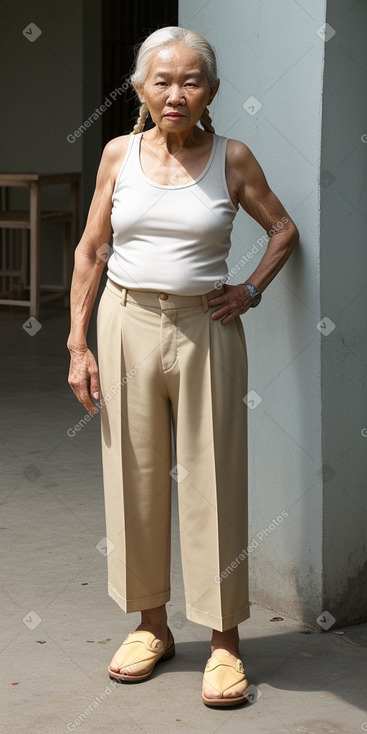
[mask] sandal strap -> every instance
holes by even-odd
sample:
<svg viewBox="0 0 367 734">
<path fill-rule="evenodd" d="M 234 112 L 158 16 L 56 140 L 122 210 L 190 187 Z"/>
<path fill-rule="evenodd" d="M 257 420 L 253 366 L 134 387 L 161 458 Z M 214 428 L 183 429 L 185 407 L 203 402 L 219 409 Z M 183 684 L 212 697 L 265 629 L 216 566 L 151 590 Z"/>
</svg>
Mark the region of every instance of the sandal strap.
<svg viewBox="0 0 367 734">
<path fill-rule="evenodd" d="M 120 647 L 126 646 L 125 647 L 131 644 L 141 643 L 149 650 L 155 653 L 159 653 L 164 651 L 164 646 L 162 641 L 156 638 L 154 634 L 148 631 L 142 630 L 134 631 L 129 634 Z"/>
<path fill-rule="evenodd" d="M 242 675 L 245 675 L 244 667 L 241 659 L 237 658 L 233 655 L 226 655 L 213 653 L 211 657 L 207 662 L 205 672 L 210 672 L 222 665 L 228 667 L 232 670 L 237 672 Z"/>
<path fill-rule="evenodd" d="M 226 655 L 213 653 L 206 666 L 204 674 L 204 681 L 216 689 L 221 695 L 227 690 L 246 680 L 246 676 L 242 661 L 233 655 Z"/>
<path fill-rule="evenodd" d="M 133 666 L 134 669 L 141 668 L 141 666 L 146 667 L 146 664 L 154 664 L 158 659 L 164 655 L 165 651 L 163 641 L 159 640 L 153 633 L 143 630 L 139 630 L 133 632 L 128 635 L 120 647 L 115 653 L 114 658 L 120 668 Z"/>
</svg>

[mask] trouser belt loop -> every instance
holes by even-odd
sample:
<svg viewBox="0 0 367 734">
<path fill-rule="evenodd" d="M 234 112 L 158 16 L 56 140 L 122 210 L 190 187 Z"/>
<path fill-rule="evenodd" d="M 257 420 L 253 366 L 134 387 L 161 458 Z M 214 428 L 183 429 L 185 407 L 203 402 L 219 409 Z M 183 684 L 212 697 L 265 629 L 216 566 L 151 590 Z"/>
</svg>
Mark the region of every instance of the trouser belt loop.
<svg viewBox="0 0 367 734">
<path fill-rule="evenodd" d="M 209 308 L 208 306 L 208 302 L 205 294 L 202 294 L 201 297 L 203 309 L 203 312 L 207 312 Z"/>
<path fill-rule="evenodd" d="M 121 305 L 125 307 L 126 305 L 127 289 L 123 287 L 121 293 Z"/>
</svg>

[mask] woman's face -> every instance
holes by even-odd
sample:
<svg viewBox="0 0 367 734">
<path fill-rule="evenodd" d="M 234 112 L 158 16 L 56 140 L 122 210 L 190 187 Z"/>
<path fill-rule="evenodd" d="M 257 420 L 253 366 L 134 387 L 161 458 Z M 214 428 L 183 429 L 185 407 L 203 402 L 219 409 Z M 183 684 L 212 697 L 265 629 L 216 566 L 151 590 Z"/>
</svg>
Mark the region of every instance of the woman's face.
<svg viewBox="0 0 367 734">
<path fill-rule="evenodd" d="M 200 55 L 190 49 L 183 43 L 172 43 L 158 51 L 153 57 L 151 61 L 147 78 L 139 92 L 139 98 L 147 103 L 153 122 L 167 132 L 183 131 L 196 125 L 200 119 L 205 108 L 215 95 L 219 82 L 211 89 L 206 75 L 205 68 Z"/>
</svg>

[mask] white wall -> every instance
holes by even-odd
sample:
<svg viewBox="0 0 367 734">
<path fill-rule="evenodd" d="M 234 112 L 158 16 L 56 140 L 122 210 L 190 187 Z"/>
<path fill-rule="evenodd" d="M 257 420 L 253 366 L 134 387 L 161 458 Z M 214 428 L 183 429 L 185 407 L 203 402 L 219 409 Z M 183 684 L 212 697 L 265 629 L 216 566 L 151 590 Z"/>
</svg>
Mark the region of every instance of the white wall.
<svg viewBox="0 0 367 734">
<path fill-rule="evenodd" d="M 348 239 L 348 250 L 353 246 L 354 261 L 348 256 L 346 281 L 353 294 L 341 299 L 344 306 L 362 289 L 366 272 L 361 247 L 364 241 L 356 207 L 364 211 L 356 190 L 361 184 L 361 156 L 367 156 L 367 146 L 359 143 L 357 130 L 361 130 L 362 112 L 356 110 L 366 65 L 366 57 L 351 61 L 347 53 L 355 54 L 355 25 L 363 28 L 356 3 L 355 19 L 337 21 L 354 3 L 334 3 L 333 23 L 338 34 L 325 43 L 316 32 L 325 21 L 326 3 L 319 0 L 270 2 L 263 0 L 208 0 L 180 0 L 179 25 L 199 31 L 215 46 L 219 63 L 220 91 L 211 108 L 217 133 L 246 142 L 262 165 L 270 185 L 297 224 L 301 234 L 301 243 L 265 292 L 259 307 L 243 316 L 249 356 L 249 388 L 259 393 L 263 402 L 249 414 L 249 442 L 250 540 L 265 528 L 284 510 L 289 516 L 252 552 L 250 568 L 252 599 L 313 624 L 327 602 L 334 617 L 342 619 L 337 599 L 341 581 L 340 562 L 343 555 L 343 574 L 347 561 L 356 567 L 360 561 L 362 518 L 358 523 L 358 535 L 353 537 L 355 516 L 359 511 L 354 500 L 337 490 L 332 494 L 327 474 L 321 468 L 324 463 L 335 467 L 341 454 L 355 441 L 355 448 L 338 463 L 351 493 L 347 477 L 354 454 L 359 460 L 353 491 L 364 508 L 361 492 L 365 480 L 367 439 L 361 439 L 360 428 L 367 423 L 366 402 L 362 392 L 366 361 L 366 338 L 364 334 L 364 354 L 355 356 L 341 345 L 356 311 L 358 328 L 348 339 L 358 353 L 362 343 L 361 328 L 362 321 L 361 298 L 365 303 L 366 292 L 355 300 L 349 315 L 338 307 L 343 277 L 347 222 L 353 221 L 355 240 Z M 248 252 L 263 231 L 252 219 L 242 212 L 236 219 L 229 268 Z M 334 171 L 344 195 L 348 185 L 342 176 L 354 169 L 350 220 L 346 218 L 346 200 L 338 193 L 319 185 L 320 167 Z M 337 336 L 324 337 L 316 327 L 323 315 L 335 315 L 342 332 Z M 250 277 L 263 253 L 263 247 L 230 283 L 242 282 Z M 263 105 L 254 116 L 245 111 L 243 104 L 252 95 Z M 353 542 L 353 552 L 349 553 L 342 541 L 345 513 L 349 516 L 348 542 Z M 345 367 L 331 372 L 338 348 Z M 355 399 L 351 405 L 349 391 L 360 404 L 357 417 L 354 412 Z M 338 44 L 344 28 L 345 53 L 340 51 Z M 335 159 L 334 150 L 344 139 L 339 158 Z M 355 147 L 344 168 L 340 160 Z M 353 67 L 354 81 L 349 88 L 349 67 Z M 324 81 L 324 55 L 330 59 Z M 349 405 L 346 422 L 340 432 L 340 423 L 345 421 L 344 408 Z M 325 97 L 323 118 L 324 83 L 330 86 Z M 365 65 L 356 75 L 357 62 Z M 320 226 L 324 251 L 320 250 Z M 356 294 L 352 287 L 357 274 Z M 330 541 L 336 528 L 335 542 Z M 349 112 L 343 111 L 346 100 Z"/>
</svg>

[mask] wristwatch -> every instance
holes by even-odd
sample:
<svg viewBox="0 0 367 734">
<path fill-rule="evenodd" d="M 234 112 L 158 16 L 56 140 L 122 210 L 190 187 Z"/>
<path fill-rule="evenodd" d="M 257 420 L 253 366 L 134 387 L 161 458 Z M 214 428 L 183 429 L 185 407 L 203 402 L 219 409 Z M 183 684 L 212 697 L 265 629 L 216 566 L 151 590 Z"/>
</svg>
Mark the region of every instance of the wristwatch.
<svg viewBox="0 0 367 734">
<path fill-rule="evenodd" d="M 255 307 L 259 305 L 260 301 L 261 301 L 262 295 L 254 285 L 250 283 L 245 283 L 245 284 L 249 291 L 251 298 L 252 304 L 251 302 L 251 307 Z"/>
</svg>

